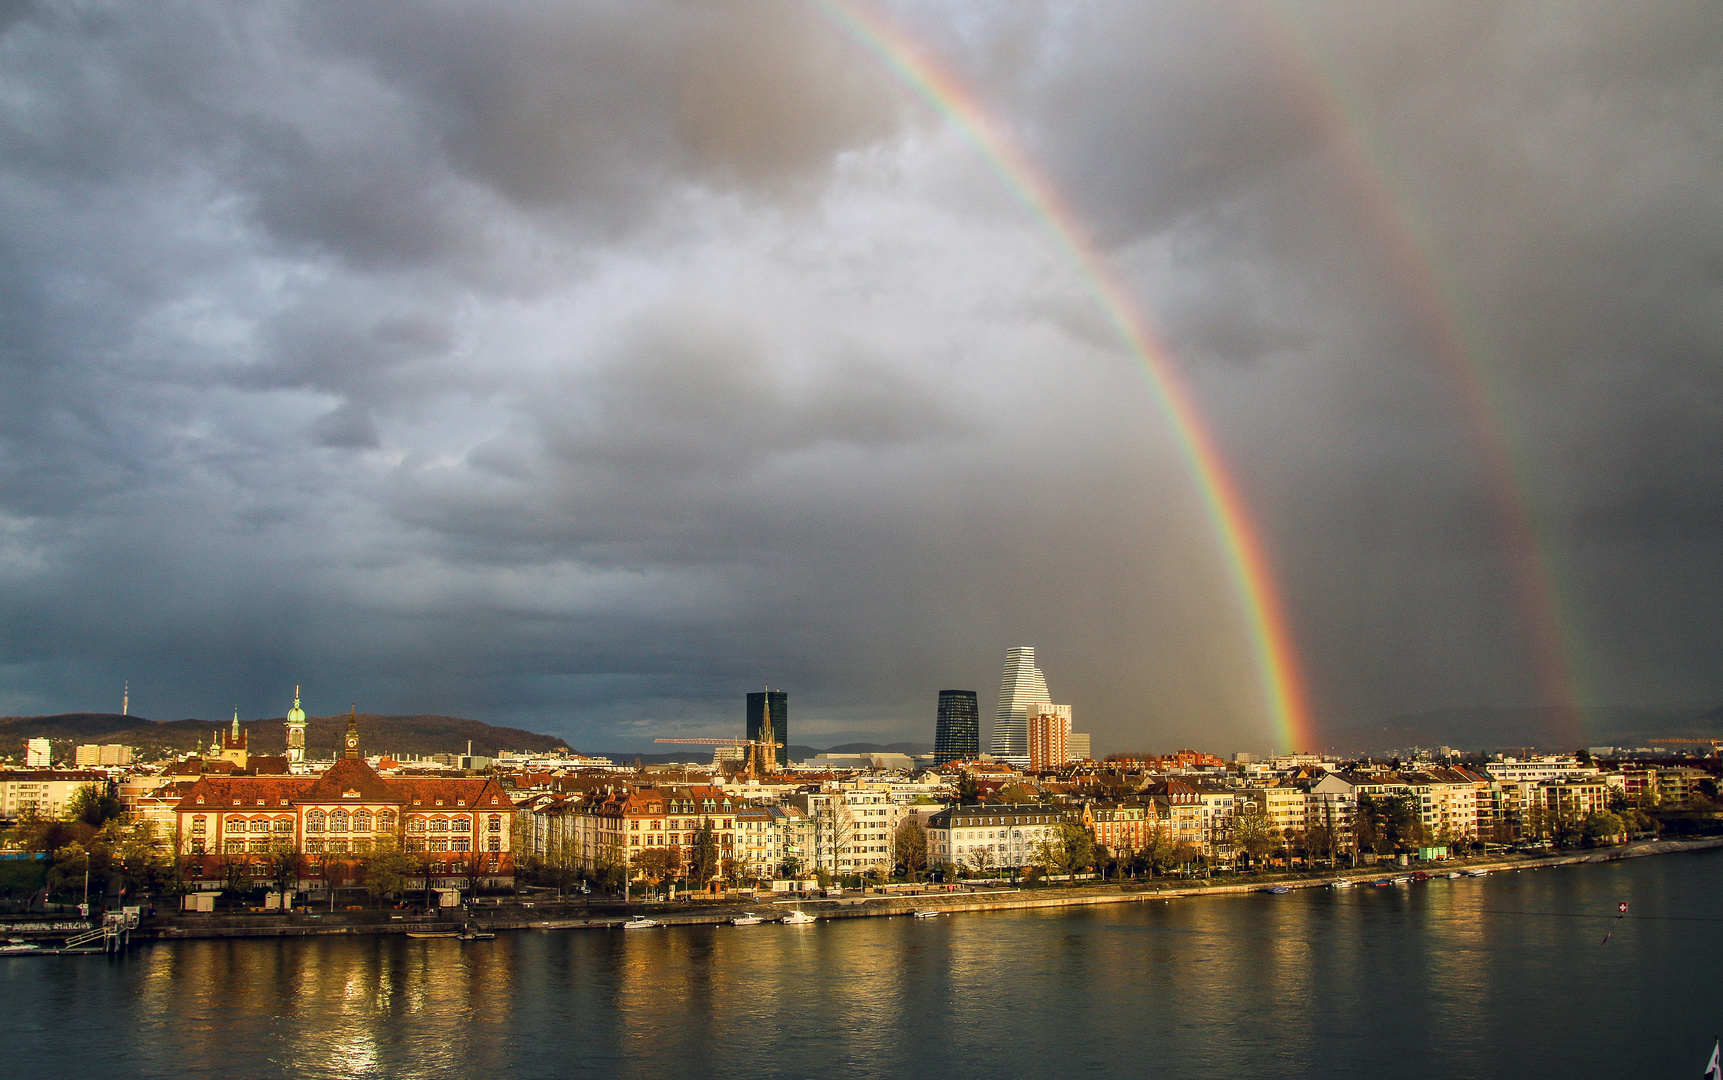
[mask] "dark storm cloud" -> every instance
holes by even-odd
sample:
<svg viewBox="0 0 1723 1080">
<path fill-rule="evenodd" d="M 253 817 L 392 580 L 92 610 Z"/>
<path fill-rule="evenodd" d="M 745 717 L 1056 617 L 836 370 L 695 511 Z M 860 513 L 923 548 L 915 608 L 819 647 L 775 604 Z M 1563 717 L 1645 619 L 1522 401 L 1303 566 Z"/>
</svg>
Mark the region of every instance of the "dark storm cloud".
<svg viewBox="0 0 1723 1080">
<path fill-rule="evenodd" d="M 566 5 L 442 4 L 15 8 L 0 19 L 0 540 L 6 712 L 103 707 L 123 676 L 147 715 L 279 713 L 283 689 L 304 681 L 328 710 L 358 696 L 373 711 L 444 711 L 542 726 L 598 748 L 680 728 L 733 726 L 738 693 L 765 680 L 792 687 L 800 741 L 926 735 L 933 690 L 968 685 L 990 694 L 1004 647 L 1036 643 L 1055 689 L 1105 747 L 1264 746 L 1270 738 L 1236 600 L 1177 448 L 1079 276 L 960 139 L 811 6 L 787 1 L 595 3 Z M 1488 455 L 1441 342 L 1457 332 L 1486 376 L 1595 695 L 1627 702 L 1723 697 L 1716 675 L 1720 471 L 1719 34 L 1709 7 L 1136 4 L 988 9 L 929 1 L 893 4 L 892 16 L 962 74 L 1053 175 L 1164 330 L 1265 524 L 1326 721 L 1336 727 L 1428 706 L 1535 701 Z"/>
</svg>

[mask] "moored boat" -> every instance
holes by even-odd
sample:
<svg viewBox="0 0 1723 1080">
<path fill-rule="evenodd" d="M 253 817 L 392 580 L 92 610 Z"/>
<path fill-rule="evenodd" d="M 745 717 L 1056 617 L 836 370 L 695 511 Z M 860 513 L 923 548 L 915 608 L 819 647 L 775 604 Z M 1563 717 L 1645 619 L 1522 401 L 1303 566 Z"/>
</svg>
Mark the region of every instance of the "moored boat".
<svg viewBox="0 0 1723 1080">
<path fill-rule="evenodd" d="M 450 930 L 445 931 L 407 931 L 405 936 L 409 938 L 454 938 L 460 936 L 458 931 Z"/>
<path fill-rule="evenodd" d="M 1329 888 L 1340 889 L 1353 887 L 1354 883 L 1350 880 L 1345 878 L 1337 878 L 1329 883 Z"/>
<path fill-rule="evenodd" d="M 744 912 L 744 913 L 729 920 L 731 925 L 739 926 L 760 924 L 764 921 L 758 916 L 751 912 Z"/>
<path fill-rule="evenodd" d="M 807 914 L 798 909 L 791 912 L 783 917 L 780 921 L 785 924 L 798 925 L 812 923 L 816 921 L 815 917 Z"/>
<path fill-rule="evenodd" d="M 643 915 L 634 915 L 620 925 L 623 929 L 629 930 L 656 927 L 661 924 Z"/>
<path fill-rule="evenodd" d="M 1281 895 L 1289 893 L 1292 891 L 1289 887 L 1282 885 L 1278 885 L 1267 888 L 1263 891 L 1271 895 Z"/>
<path fill-rule="evenodd" d="M 936 917 L 943 914 L 941 911 L 928 909 L 930 910 L 918 910 L 912 913 L 915 918 L 927 918 Z"/>
</svg>

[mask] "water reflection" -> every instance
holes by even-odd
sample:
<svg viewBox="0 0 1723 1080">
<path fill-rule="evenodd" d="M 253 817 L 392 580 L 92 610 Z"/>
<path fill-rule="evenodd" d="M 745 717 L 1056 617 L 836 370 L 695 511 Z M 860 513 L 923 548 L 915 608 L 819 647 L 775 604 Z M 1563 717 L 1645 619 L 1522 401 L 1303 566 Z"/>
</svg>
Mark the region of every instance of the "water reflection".
<svg viewBox="0 0 1723 1080">
<path fill-rule="evenodd" d="M 1716 938 L 1706 920 L 1723 873 L 1723 853 L 1401 887 L 1150 903 L 1117 907 L 773 926 L 512 934 L 486 943 L 378 938 L 190 942 L 141 948 L 125 959 L 45 958 L 6 961 L 0 996 L 13 1035 L 15 1075 L 176 1077 L 653 1077 L 685 1075 L 918 1077 L 1231 1074 L 1455 1077 L 1564 1072 L 1577 1076 L 1675 1074 L 1715 1026 Z M 1599 945 L 1618 900 L 1646 916 Z M 1611 1039 L 1595 1039 L 1597 1016 L 1609 1016 Z"/>
</svg>

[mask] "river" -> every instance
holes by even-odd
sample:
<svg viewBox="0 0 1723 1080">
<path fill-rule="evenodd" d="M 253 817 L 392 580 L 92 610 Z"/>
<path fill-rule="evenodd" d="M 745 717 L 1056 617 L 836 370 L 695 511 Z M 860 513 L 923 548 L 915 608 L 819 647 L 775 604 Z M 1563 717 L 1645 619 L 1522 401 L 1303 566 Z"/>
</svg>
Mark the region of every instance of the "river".
<svg viewBox="0 0 1723 1080">
<path fill-rule="evenodd" d="M 486 943 L 388 938 L 196 941 L 139 945 L 125 957 L 0 958 L 7 1075 L 30 1078 L 473 1077 L 521 1078 L 870 1077 L 1697 1077 L 1722 1026 L 1723 850 L 1417 884 L 1062 909 L 844 921 L 812 925 L 516 932 Z"/>
</svg>

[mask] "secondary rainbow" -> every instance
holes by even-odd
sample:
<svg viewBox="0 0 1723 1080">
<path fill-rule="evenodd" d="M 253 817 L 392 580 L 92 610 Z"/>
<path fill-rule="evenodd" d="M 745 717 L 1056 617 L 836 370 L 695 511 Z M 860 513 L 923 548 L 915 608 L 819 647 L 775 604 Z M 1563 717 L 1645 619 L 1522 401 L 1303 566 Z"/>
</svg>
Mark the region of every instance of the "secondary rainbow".
<svg viewBox="0 0 1723 1080">
<path fill-rule="evenodd" d="M 1384 154 L 1374 149 L 1366 118 L 1313 37 L 1285 5 L 1268 0 L 1262 6 L 1270 34 L 1279 39 L 1288 76 L 1303 93 L 1322 124 L 1412 300 L 1416 303 L 1434 348 L 1451 375 L 1489 477 L 1490 490 L 1507 549 L 1521 616 L 1530 632 L 1530 644 L 1543 698 L 1555 707 L 1571 741 L 1583 736 L 1584 696 L 1575 661 L 1575 634 L 1569 629 L 1554 581 L 1552 559 L 1537 527 L 1528 473 L 1514 451 L 1500 379 L 1494 378 L 1482 332 L 1463 316 L 1465 300 L 1443 273 L 1429 229 L 1422 226 L 1414 199 L 1399 190 Z"/>
<path fill-rule="evenodd" d="M 1285 749 L 1315 748 L 1316 741 L 1300 666 L 1269 558 L 1239 490 L 1185 386 L 1122 282 L 1055 186 L 989 116 L 979 99 L 953 74 L 886 19 L 853 0 L 809 0 L 812 6 L 947 120 L 978 150 L 1017 198 L 1039 218 L 1053 238 L 1082 271 L 1122 343 L 1142 364 L 1154 397 L 1180 443 L 1236 587 L 1278 743 Z"/>
</svg>

